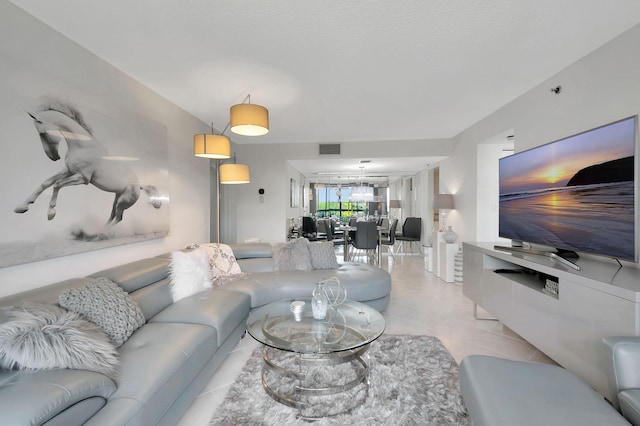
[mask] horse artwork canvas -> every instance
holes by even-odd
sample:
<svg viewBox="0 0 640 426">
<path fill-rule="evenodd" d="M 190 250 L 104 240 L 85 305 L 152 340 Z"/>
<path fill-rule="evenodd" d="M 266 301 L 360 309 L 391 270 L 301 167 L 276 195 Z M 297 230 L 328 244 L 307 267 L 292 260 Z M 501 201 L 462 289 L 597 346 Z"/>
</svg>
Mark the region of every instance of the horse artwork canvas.
<svg viewBox="0 0 640 426">
<path fill-rule="evenodd" d="M 153 136 L 124 142 L 128 130 L 115 131 L 117 141 L 112 145 L 120 150 L 127 145 L 128 155 L 111 151 L 105 124 L 111 120 L 100 116 L 102 131 L 108 139 L 100 138 L 88 123 L 80 109 L 69 103 L 46 97 L 36 109 L 25 113 L 25 118 L 31 120 L 45 155 L 50 161 L 63 163 L 56 173 L 39 177 L 43 180 L 14 208 L 13 213 L 30 218 L 24 222 L 26 228 L 33 222 L 45 221 L 49 230 L 43 239 L 15 242 L 10 253 L 6 247 L 0 247 L 0 266 L 4 266 L 121 244 L 162 237 L 168 235 L 168 203 L 166 161 L 166 130 L 156 128 L 151 131 Z M 33 168 L 23 180 L 32 182 L 41 169 L 35 149 L 37 145 L 33 144 Z M 157 152 L 164 153 L 163 158 L 143 158 Z M 39 200 L 47 192 L 48 206 Z M 158 134 L 164 134 L 164 144 L 158 142 Z M 61 222 L 61 227 L 50 226 L 57 221 Z M 110 198 L 110 205 L 106 204 L 105 196 Z M 40 213 L 46 207 L 46 216 Z M 153 128 L 155 124 L 149 123 L 147 127 Z"/>
</svg>

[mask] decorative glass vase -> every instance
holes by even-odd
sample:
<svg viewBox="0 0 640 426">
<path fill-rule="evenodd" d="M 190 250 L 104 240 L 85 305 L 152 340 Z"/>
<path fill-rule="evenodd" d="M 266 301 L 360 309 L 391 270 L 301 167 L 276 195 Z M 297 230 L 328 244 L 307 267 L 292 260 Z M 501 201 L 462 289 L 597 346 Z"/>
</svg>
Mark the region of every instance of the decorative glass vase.
<svg viewBox="0 0 640 426">
<path fill-rule="evenodd" d="M 457 234 L 453 231 L 451 226 L 448 226 L 448 230 L 443 234 L 443 238 L 445 242 L 450 244 L 455 242 L 457 238 Z"/>
<path fill-rule="evenodd" d="M 326 317 L 329 303 L 327 295 L 324 288 L 324 282 L 318 282 L 315 287 L 312 294 L 312 311 L 314 319 L 318 320 L 322 320 Z"/>
</svg>

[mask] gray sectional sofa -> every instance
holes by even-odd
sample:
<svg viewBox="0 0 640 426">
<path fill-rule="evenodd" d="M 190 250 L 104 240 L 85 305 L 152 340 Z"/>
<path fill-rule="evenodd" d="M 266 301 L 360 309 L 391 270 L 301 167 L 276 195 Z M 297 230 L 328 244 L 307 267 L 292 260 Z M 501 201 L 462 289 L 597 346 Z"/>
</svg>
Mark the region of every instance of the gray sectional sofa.
<svg viewBox="0 0 640 426">
<path fill-rule="evenodd" d="M 115 380 L 94 371 L 65 369 L 30 370 L 0 369 L 0 424 L 23 425 L 135 425 L 176 424 L 244 333 L 246 320 L 252 308 L 280 299 L 309 296 L 317 281 L 334 276 L 338 277 L 347 290 L 349 299 L 364 302 L 381 311 L 388 306 L 392 280 L 386 271 L 371 265 L 344 264 L 335 270 L 273 271 L 272 245 L 259 243 L 232 246 L 242 270 L 250 275 L 224 286 L 194 294 L 173 303 L 170 288 L 169 270 L 171 259 L 170 253 L 140 260 L 97 272 L 88 277 L 76 278 L 0 299 L 0 307 L 15 306 L 25 301 L 56 305 L 60 293 L 66 289 L 83 287 L 100 277 L 105 277 L 114 282 L 136 302 L 144 315 L 145 321 L 118 349 L 119 375 Z M 0 314 L 0 324 L 11 319 Z"/>
</svg>

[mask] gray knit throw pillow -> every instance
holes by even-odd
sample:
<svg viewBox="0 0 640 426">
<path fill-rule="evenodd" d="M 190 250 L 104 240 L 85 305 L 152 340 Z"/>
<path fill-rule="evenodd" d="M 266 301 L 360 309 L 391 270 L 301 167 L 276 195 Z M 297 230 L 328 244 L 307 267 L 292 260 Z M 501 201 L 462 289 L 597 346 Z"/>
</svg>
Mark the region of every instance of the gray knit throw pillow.
<svg viewBox="0 0 640 426">
<path fill-rule="evenodd" d="M 4 369 L 27 369 L 34 370 L 60 368 L 77 369 L 95 371 L 116 379 L 118 363 L 117 351 L 103 330 L 98 326 L 86 320 L 76 313 L 71 312 L 54 305 L 23 302 L 20 306 L 5 308 L 3 313 L 7 314 L 8 320 L 0 325 L 0 367 Z"/>
<path fill-rule="evenodd" d="M 59 304 L 65 308 L 83 315 L 88 320 L 100 326 L 109 336 L 116 347 L 121 346 L 130 336 L 134 331 L 145 323 L 145 318 L 139 307 L 124 290 L 107 278 L 99 277 L 86 286 L 68 289 L 59 294 Z"/>
<path fill-rule="evenodd" d="M 339 267 L 333 242 L 311 242 L 308 247 L 310 252 L 311 262 L 314 269 L 338 269 Z"/>
</svg>

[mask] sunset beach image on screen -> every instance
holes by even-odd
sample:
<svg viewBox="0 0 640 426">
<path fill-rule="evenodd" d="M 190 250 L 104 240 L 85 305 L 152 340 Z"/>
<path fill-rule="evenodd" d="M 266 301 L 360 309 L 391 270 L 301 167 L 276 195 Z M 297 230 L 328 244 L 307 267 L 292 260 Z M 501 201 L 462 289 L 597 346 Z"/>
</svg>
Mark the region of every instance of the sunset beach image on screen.
<svg viewBox="0 0 640 426">
<path fill-rule="evenodd" d="M 635 182 L 635 159 L 637 116 L 635 116 L 500 159 L 499 173 L 500 186 L 499 205 L 499 236 L 506 238 L 564 249 L 637 261 L 635 234 L 636 221 Z"/>
</svg>

